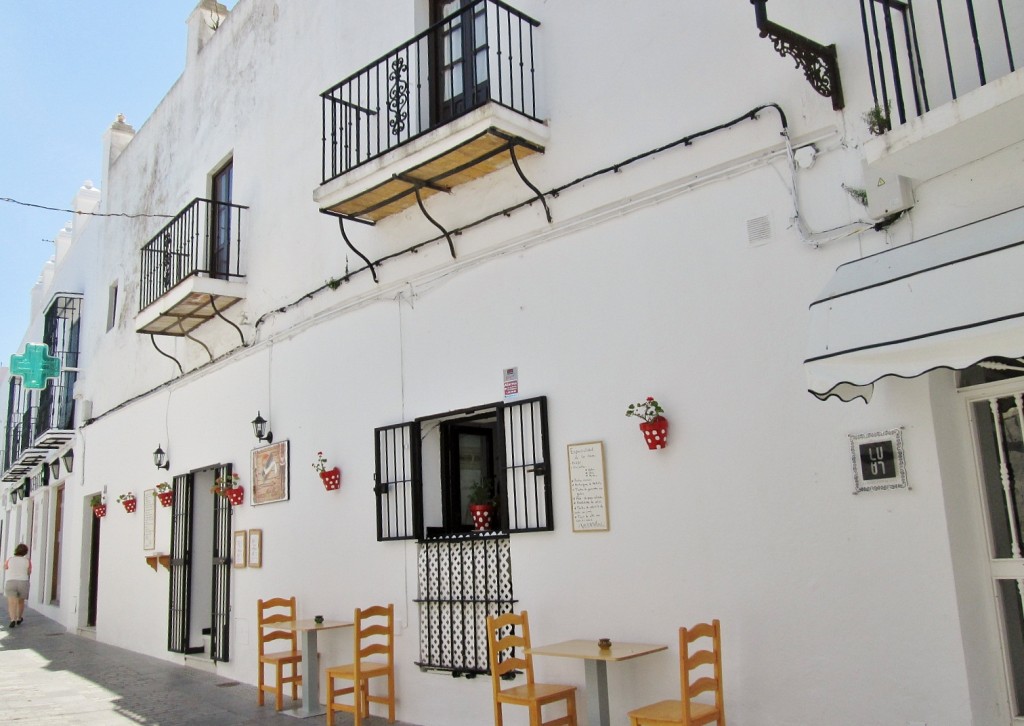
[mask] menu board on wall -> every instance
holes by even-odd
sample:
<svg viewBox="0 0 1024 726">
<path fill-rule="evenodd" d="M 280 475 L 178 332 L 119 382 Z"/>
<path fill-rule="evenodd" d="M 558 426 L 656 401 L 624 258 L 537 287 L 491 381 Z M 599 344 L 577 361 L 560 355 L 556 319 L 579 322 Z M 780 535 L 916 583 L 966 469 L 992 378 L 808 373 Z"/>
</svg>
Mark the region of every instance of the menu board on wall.
<svg viewBox="0 0 1024 726">
<path fill-rule="evenodd" d="M 143 497 L 143 521 L 144 525 L 143 534 L 143 550 L 150 550 L 155 549 L 155 504 L 156 496 L 155 489 L 144 490 Z"/>
<path fill-rule="evenodd" d="M 572 516 L 573 532 L 604 531 L 609 530 L 609 524 L 603 450 L 603 442 L 584 442 L 586 443 L 569 444 L 567 448 Z"/>
</svg>

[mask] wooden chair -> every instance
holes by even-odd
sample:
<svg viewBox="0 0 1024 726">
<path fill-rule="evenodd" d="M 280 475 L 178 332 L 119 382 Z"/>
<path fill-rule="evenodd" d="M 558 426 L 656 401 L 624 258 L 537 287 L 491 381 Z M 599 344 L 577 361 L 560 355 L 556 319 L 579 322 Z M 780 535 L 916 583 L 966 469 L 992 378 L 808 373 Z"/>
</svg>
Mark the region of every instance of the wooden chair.
<svg viewBox="0 0 1024 726">
<path fill-rule="evenodd" d="M 534 680 L 532 657 L 527 651 L 530 646 L 530 637 L 527 612 L 487 617 L 487 628 L 490 667 L 493 693 L 495 726 L 503 726 L 502 703 L 528 706 L 531 726 L 577 726 L 575 694 L 576 687 L 567 685 L 537 684 Z M 565 700 L 567 715 L 548 721 L 542 721 L 542 706 Z M 526 674 L 527 684 L 501 690 L 501 677 L 519 668 Z M 520 648 L 520 656 L 513 651 L 500 662 L 498 657 L 504 650 Z M 516 627 L 519 634 L 515 634 Z"/>
<path fill-rule="evenodd" d="M 296 597 L 287 598 L 273 598 L 266 600 L 258 600 L 258 705 L 264 705 L 264 693 L 274 693 L 276 710 L 280 711 L 283 706 L 283 691 L 286 684 L 291 684 L 291 696 L 293 700 L 298 698 L 298 686 L 302 681 L 299 671 L 302 655 L 298 647 L 297 633 L 292 631 L 273 629 L 273 624 L 296 619 Z M 279 640 L 287 641 L 288 650 L 267 652 L 266 648 L 267 644 Z M 273 666 L 275 685 L 265 684 L 265 666 Z M 284 670 L 290 666 L 291 675 L 286 675 Z"/>
<path fill-rule="evenodd" d="M 680 627 L 679 633 L 681 700 L 666 700 L 634 710 L 628 713 L 631 726 L 645 726 L 657 724 L 675 724 L 683 726 L 696 726 L 713 722 L 720 726 L 726 725 L 724 706 L 722 680 L 720 622 L 716 619 L 709 623 L 701 623 L 690 628 Z M 706 692 L 714 693 L 714 705 L 693 701 L 693 697 Z M 694 679 L 693 671 L 702 666 L 712 666 L 714 676 L 702 675 Z M 702 638 L 710 639 L 706 649 L 691 652 L 692 643 Z"/>
<path fill-rule="evenodd" d="M 326 669 L 327 687 L 326 713 L 328 726 L 332 726 L 334 713 L 338 710 L 354 713 L 354 726 L 360 726 L 363 718 L 369 717 L 369 702 L 388 704 L 388 722 L 395 722 L 394 645 L 394 605 L 390 604 L 354 610 L 354 658 L 352 663 Z M 387 680 L 387 696 L 374 696 L 369 693 L 369 680 L 384 676 Z M 352 694 L 353 704 L 336 702 L 336 696 Z M 335 679 L 352 681 L 352 685 L 335 688 Z M 384 662 L 367 660 L 369 656 L 384 656 Z"/>
</svg>

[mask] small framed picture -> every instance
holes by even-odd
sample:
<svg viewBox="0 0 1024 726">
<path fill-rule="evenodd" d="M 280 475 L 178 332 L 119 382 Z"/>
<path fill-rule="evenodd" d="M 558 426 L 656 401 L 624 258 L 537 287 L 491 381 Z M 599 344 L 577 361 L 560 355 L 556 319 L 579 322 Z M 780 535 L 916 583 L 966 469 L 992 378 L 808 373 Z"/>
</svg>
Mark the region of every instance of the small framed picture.
<svg viewBox="0 0 1024 726">
<path fill-rule="evenodd" d="M 262 568 L 262 529 L 250 529 L 248 532 L 248 567 L 253 568 Z"/>
<path fill-rule="evenodd" d="M 247 565 L 247 534 L 246 530 L 239 530 L 234 532 L 233 537 L 233 566 L 236 568 L 245 568 Z"/>
<path fill-rule="evenodd" d="M 252 450 L 251 458 L 252 470 L 252 491 L 251 502 L 253 506 L 289 500 L 289 441 L 285 440 Z"/>
<path fill-rule="evenodd" d="M 907 478 L 901 430 L 893 429 L 877 432 L 850 435 L 851 454 L 854 473 L 855 493 L 905 489 L 910 489 Z"/>
</svg>

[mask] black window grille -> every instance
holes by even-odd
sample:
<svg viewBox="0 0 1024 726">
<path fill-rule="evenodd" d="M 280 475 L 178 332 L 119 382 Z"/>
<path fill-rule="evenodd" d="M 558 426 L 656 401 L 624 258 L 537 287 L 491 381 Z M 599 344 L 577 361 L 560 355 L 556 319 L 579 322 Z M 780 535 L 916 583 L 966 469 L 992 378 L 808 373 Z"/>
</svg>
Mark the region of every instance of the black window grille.
<svg viewBox="0 0 1024 726">
<path fill-rule="evenodd" d="M 74 391 L 79 365 L 79 349 L 82 297 L 78 295 L 57 295 L 47 311 L 44 320 L 44 343 L 48 346 L 50 354 L 60 359 L 61 371 L 56 381 L 49 381 L 47 386 L 39 392 L 38 434 L 51 429 L 70 430 L 74 429 Z"/>
<path fill-rule="evenodd" d="M 483 674 L 489 673 L 486 617 L 512 612 L 515 601 L 513 597 L 510 542 L 507 535 L 496 533 L 467 533 L 425 540 L 419 544 L 418 561 L 418 597 L 420 624 L 420 658 L 416 663 L 419 667 L 449 671 L 456 675 Z"/>
<path fill-rule="evenodd" d="M 380 428 L 375 431 L 376 466 L 375 487 L 377 515 L 377 541 L 391 540 L 418 539 L 422 534 L 422 494 L 420 472 L 420 427 L 416 421 Z"/>
<path fill-rule="evenodd" d="M 483 412 L 494 411 L 500 440 L 504 440 L 504 446 L 496 446 L 498 462 L 495 468 L 499 524 L 502 531 L 512 533 L 553 530 L 548 442 L 547 400 L 544 396 L 511 403 L 498 403 L 421 418 L 414 421 L 375 429 L 376 467 L 375 484 L 378 540 L 422 539 L 424 534 L 421 423 L 438 419 L 457 420 L 460 415 L 479 417 Z"/>
</svg>

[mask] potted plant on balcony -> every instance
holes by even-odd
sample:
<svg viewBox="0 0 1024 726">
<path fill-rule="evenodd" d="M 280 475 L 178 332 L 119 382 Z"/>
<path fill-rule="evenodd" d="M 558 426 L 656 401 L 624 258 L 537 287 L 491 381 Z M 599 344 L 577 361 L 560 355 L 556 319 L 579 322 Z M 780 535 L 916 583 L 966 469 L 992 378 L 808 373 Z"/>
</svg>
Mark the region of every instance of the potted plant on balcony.
<svg viewBox="0 0 1024 726">
<path fill-rule="evenodd" d="M 103 502 L 102 495 L 98 494 L 92 496 L 90 503 L 94 514 L 98 518 L 102 518 L 106 516 L 107 510 L 107 506 Z"/>
<path fill-rule="evenodd" d="M 644 436 L 649 449 L 653 450 L 665 448 L 667 444 L 668 420 L 663 416 L 664 410 L 658 402 L 652 397 L 648 396 L 645 401 L 627 406 L 626 417 L 635 416 L 641 418 L 640 428 Z"/>
<path fill-rule="evenodd" d="M 127 492 L 118 496 L 116 501 L 124 506 L 125 511 L 128 513 L 135 513 L 137 506 L 137 499 L 133 492 Z"/>
<path fill-rule="evenodd" d="M 166 482 L 163 482 L 156 485 L 156 493 L 162 506 L 167 508 L 173 504 L 173 498 L 174 494 L 172 485 Z"/>
<path fill-rule="evenodd" d="M 239 482 L 239 476 L 235 473 L 230 473 L 216 478 L 215 483 L 211 490 L 213 493 L 227 498 L 231 505 L 238 505 L 242 504 L 244 497 L 244 490 Z"/>
<path fill-rule="evenodd" d="M 489 531 L 493 528 L 496 505 L 492 479 L 488 477 L 483 477 L 472 487 L 469 493 L 469 508 L 475 531 Z"/>
<path fill-rule="evenodd" d="M 340 489 L 341 475 L 339 466 L 328 470 L 326 466 L 327 461 L 322 451 L 317 451 L 317 458 L 312 465 L 319 475 L 327 491 Z"/>
</svg>

